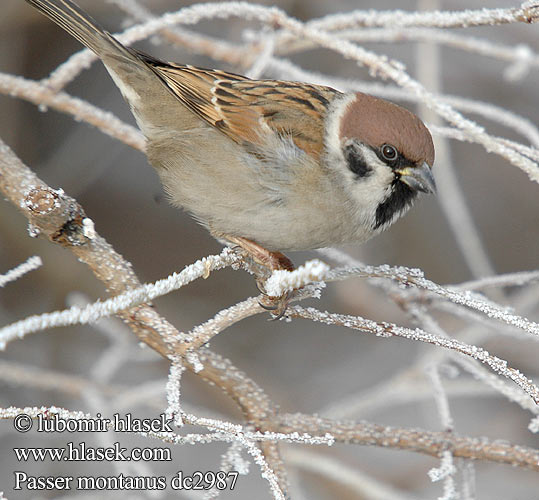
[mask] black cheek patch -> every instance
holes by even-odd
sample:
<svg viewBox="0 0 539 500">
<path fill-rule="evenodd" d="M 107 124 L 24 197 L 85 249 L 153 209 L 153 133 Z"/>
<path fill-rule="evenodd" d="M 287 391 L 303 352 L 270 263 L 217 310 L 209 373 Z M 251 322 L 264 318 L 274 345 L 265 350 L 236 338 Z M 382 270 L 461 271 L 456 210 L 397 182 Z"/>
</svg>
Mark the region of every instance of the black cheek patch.
<svg viewBox="0 0 539 500">
<path fill-rule="evenodd" d="M 349 169 L 360 178 L 366 177 L 372 173 L 372 169 L 367 163 L 363 155 L 356 148 L 352 143 L 344 148 L 344 155 L 348 165 Z"/>
<path fill-rule="evenodd" d="M 417 192 L 413 190 L 407 185 L 399 180 L 396 180 L 392 186 L 392 192 L 386 200 L 377 207 L 376 214 L 376 221 L 373 229 L 376 229 L 392 221 L 394 216 L 410 206 L 417 194 Z"/>
</svg>

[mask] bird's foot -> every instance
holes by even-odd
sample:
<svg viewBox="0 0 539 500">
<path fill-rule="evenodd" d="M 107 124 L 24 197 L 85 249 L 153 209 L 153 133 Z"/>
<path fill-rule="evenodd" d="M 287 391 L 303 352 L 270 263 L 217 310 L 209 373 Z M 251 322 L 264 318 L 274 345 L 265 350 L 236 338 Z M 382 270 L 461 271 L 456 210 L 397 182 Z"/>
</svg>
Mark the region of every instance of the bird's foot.
<svg viewBox="0 0 539 500">
<path fill-rule="evenodd" d="M 250 270 L 255 273 L 257 287 L 263 296 L 259 303 L 261 307 L 271 312 L 274 320 L 278 320 L 284 316 L 290 301 L 294 292 L 287 292 L 282 295 L 277 297 L 268 295 L 264 286 L 265 282 L 275 270 L 279 270 L 294 271 L 294 266 L 290 259 L 281 252 L 268 250 L 255 242 L 246 238 L 226 235 L 221 235 L 221 237 L 234 244 L 242 251 L 243 255 L 250 258 L 255 265 Z"/>
</svg>

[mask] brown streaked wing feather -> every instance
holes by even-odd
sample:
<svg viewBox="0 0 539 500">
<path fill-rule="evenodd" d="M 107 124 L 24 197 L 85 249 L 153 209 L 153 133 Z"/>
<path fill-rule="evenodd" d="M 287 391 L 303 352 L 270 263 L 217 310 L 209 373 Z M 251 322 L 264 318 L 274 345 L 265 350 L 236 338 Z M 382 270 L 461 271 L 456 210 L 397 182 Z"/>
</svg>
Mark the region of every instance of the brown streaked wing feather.
<svg viewBox="0 0 539 500">
<path fill-rule="evenodd" d="M 169 87 L 182 103 L 207 122 L 220 130 L 237 143 L 263 144 L 263 138 L 269 130 L 282 136 L 289 135 L 296 145 L 310 155 L 316 158 L 320 155 L 323 144 L 323 120 L 329 104 L 339 92 L 331 88 L 295 82 L 268 80 L 251 80 L 243 76 L 216 70 L 210 70 L 184 65 L 178 65 L 150 60 L 146 61 Z"/>
<path fill-rule="evenodd" d="M 272 131 L 282 136 L 289 136 L 297 146 L 313 157 L 318 158 L 323 147 L 324 119 L 330 102 L 338 92 L 330 88 L 295 82 L 267 80 L 248 80 L 233 82 L 219 79 L 213 91 L 215 98 L 214 103 L 224 116 L 227 123 L 235 134 L 240 132 L 244 112 L 250 112 L 256 114 L 257 128 L 257 134 L 263 134 L 264 127 L 268 127 Z"/>
</svg>

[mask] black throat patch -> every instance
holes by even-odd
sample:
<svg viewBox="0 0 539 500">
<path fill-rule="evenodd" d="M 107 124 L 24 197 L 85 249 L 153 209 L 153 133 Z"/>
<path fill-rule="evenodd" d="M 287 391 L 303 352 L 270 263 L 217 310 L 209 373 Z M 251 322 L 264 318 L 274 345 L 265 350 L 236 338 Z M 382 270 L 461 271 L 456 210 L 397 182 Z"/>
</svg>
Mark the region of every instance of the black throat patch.
<svg viewBox="0 0 539 500">
<path fill-rule="evenodd" d="M 392 183 L 392 191 L 388 198 L 377 207 L 375 225 L 373 229 L 377 229 L 392 221 L 395 215 L 410 207 L 418 192 L 412 190 L 407 184 L 397 179 Z"/>
</svg>

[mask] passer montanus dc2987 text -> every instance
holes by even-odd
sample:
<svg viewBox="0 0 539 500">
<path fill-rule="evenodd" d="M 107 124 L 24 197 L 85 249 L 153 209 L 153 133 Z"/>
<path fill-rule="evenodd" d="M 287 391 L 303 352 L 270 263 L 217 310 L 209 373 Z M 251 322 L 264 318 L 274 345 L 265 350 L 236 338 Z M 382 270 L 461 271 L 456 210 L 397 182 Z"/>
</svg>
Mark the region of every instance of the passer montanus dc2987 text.
<svg viewBox="0 0 539 500">
<path fill-rule="evenodd" d="M 431 170 L 435 158 L 431 135 L 420 119 L 408 110 L 384 100 L 360 93 L 342 93 L 331 88 L 303 83 L 272 80 L 254 80 L 232 73 L 164 62 L 122 45 L 70 0 L 26 0 L 94 52 L 102 61 L 127 102 L 147 140 L 147 153 L 173 203 L 187 210 L 216 237 L 242 246 L 261 262 L 273 268 L 291 268 L 290 261 L 278 251 L 311 249 L 365 241 L 386 228 L 409 209 L 418 192 L 434 193 L 435 185 Z"/>
</svg>

